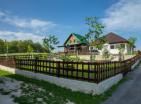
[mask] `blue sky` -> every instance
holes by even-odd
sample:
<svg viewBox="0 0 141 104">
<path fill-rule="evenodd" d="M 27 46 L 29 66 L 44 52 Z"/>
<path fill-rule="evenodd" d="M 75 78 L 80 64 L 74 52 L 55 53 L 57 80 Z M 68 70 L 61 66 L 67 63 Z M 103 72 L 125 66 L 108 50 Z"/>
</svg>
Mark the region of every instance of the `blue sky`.
<svg viewBox="0 0 141 104">
<path fill-rule="evenodd" d="M 141 0 L 0 0 L 0 38 L 9 40 L 24 39 L 31 39 L 35 41 L 39 41 L 39 42 L 46 36 L 50 34 L 52 34 L 56 35 L 59 39 L 60 43 L 59 45 L 62 45 L 65 40 L 69 35 L 71 33 L 77 33 L 83 35 L 87 33 L 88 28 L 86 24 L 85 23 L 85 18 L 87 17 L 96 16 L 100 18 L 100 21 L 107 27 L 103 30 L 105 34 L 109 32 L 114 32 L 126 38 L 128 38 L 132 36 L 137 38 L 137 42 L 136 44 L 138 49 L 141 49 L 141 45 L 140 47 L 141 41 L 140 31 L 141 25 L 141 14 L 137 12 L 141 9 Z"/>
</svg>

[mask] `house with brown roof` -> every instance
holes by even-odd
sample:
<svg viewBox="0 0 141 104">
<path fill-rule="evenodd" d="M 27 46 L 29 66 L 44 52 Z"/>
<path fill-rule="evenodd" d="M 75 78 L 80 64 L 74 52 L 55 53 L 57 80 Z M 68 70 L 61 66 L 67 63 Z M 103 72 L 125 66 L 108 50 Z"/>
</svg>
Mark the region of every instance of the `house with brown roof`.
<svg viewBox="0 0 141 104">
<path fill-rule="evenodd" d="M 134 47 L 131 47 L 129 44 L 128 40 L 112 32 L 108 33 L 108 34 L 104 36 L 105 42 L 103 45 L 103 48 L 99 50 L 100 49 L 96 49 L 94 44 L 99 42 L 95 42 L 91 44 L 90 48 L 96 50 L 98 50 L 101 55 L 105 47 L 109 52 L 111 54 L 119 54 L 119 47 L 121 47 L 124 54 L 126 54 L 132 52 L 134 49 Z"/>
<path fill-rule="evenodd" d="M 119 54 L 119 47 L 122 47 L 123 53 L 126 54 L 132 51 L 133 51 L 134 47 L 131 47 L 129 44 L 128 40 L 112 32 L 111 32 L 106 35 L 104 37 L 105 42 L 103 44 L 102 48 L 100 49 L 95 48 L 95 44 L 99 44 L 99 41 L 97 40 L 91 43 L 88 43 L 88 42 L 85 37 L 78 34 L 72 33 L 67 39 L 64 44 L 65 49 L 64 47 L 65 52 L 72 53 L 76 53 L 77 50 L 78 52 L 78 54 L 90 54 L 90 51 L 94 52 L 98 51 L 97 52 L 102 55 L 102 53 L 104 50 L 106 48 L 110 54 Z"/>
</svg>

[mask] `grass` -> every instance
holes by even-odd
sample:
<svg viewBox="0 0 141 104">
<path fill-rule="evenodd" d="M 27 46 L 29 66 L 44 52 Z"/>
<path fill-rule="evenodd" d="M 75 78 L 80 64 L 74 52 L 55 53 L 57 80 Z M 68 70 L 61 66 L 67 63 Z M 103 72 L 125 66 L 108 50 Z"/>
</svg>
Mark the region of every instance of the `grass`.
<svg viewBox="0 0 141 104">
<path fill-rule="evenodd" d="M 115 85 L 110 89 L 104 93 L 100 95 L 96 95 L 94 96 L 91 94 L 85 94 L 81 92 L 73 92 L 70 90 L 65 88 L 59 87 L 55 85 L 42 80 L 37 80 L 32 78 L 28 78 L 20 75 L 8 73 L 9 72 L 1 71 L 0 69 L 0 77 L 3 77 L 1 76 L 12 78 L 17 80 L 22 81 L 27 84 L 38 86 L 46 90 L 44 91 L 46 92 L 40 92 L 35 90 L 37 89 L 31 89 L 33 88 L 29 86 L 26 90 L 24 87 L 24 84 L 22 90 L 23 88 L 24 92 L 26 93 L 19 97 L 14 97 L 14 100 L 20 104 L 44 104 L 39 101 L 36 101 L 35 98 L 43 98 L 45 103 L 46 101 L 49 104 L 65 104 L 66 99 L 68 99 L 76 104 L 99 104 L 103 101 L 110 97 L 112 94 L 118 87 L 121 84 L 128 79 L 126 77 L 122 79 L 119 83 Z M 49 92 L 50 92 L 55 96 L 49 96 Z M 30 96 L 29 93 L 32 93 Z M 45 97 L 48 96 L 48 98 Z"/>
<path fill-rule="evenodd" d="M 11 92 L 9 91 L 5 91 L 2 89 L 0 89 L 0 93 L 3 95 L 7 95 Z"/>
</svg>

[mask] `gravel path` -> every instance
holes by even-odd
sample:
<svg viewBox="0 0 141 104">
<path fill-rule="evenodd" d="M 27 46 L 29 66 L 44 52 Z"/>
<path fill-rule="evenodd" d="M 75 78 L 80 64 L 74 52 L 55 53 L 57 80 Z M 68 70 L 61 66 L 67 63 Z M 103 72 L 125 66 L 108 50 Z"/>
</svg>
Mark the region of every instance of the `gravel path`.
<svg viewBox="0 0 141 104">
<path fill-rule="evenodd" d="M 8 95 L 1 95 L 0 93 L 0 104 L 18 104 L 12 101 L 14 100 Z"/>
<path fill-rule="evenodd" d="M 12 96 L 20 96 L 21 95 L 20 86 L 22 82 L 14 80 L 15 79 L 12 79 L 4 77 L 0 77 L 0 104 L 18 104 L 14 102 Z"/>
<path fill-rule="evenodd" d="M 32 104 L 54 104 L 56 102 L 59 104 L 76 104 L 72 102 L 68 99 L 66 99 L 60 96 L 55 95 L 50 91 L 45 89 L 40 86 L 38 86 L 32 83 L 27 83 L 20 81 L 18 81 L 14 79 L 6 77 L 1 77 L 0 75 L 0 104 L 25 104 L 25 103 Z M 18 98 L 17 103 L 14 102 L 15 97 L 17 100 Z M 25 99 L 23 100 L 20 99 Z"/>
<path fill-rule="evenodd" d="M 127 75 L 129 78 L 129 80 L 124 83 L 120 86 L 119 87 L 108 100 L 103 103 L 104 104 L 141 104 L 141 65 L 139 66 L 138 66 L 135 70 L 131 72 Z"/>
</svg>

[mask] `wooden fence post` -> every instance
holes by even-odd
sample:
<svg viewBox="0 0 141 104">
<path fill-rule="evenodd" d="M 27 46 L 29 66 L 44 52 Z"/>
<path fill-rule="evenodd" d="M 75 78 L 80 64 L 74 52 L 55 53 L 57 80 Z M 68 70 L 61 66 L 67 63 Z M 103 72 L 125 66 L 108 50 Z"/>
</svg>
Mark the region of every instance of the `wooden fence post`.
<svg viewBox="0 0 141 104">
<path fill-rule="evenodd" d="M 57 72 L 57 77 L 60 77 L 60 62 L 61 61 L 57 62 L 57 70 L 56 68 Z"/>
<path fill-rule="evenodd" d="M 16 68 L 17 68 L 16 56 L 13 56 L 13 67 Z"/>
<path fill-rule="evenodd" d="M 126 61 L 122 61 L 122 64 L 124 65 L 120 65 L 120 66 L 122 70 L 121 73 L 122 71 L 123 75 L 124 77 L 127 71 L 127 63 L 126 65 L 127 62 Z"/>
<path fill-rule="evenodd" d="M 35 57 L 35 61 L 34 59 L 35 63 L 34 64 L 35 72 L 39 71 L 37 69 L 37 67 L 38 57 Z"/>
</svg>

